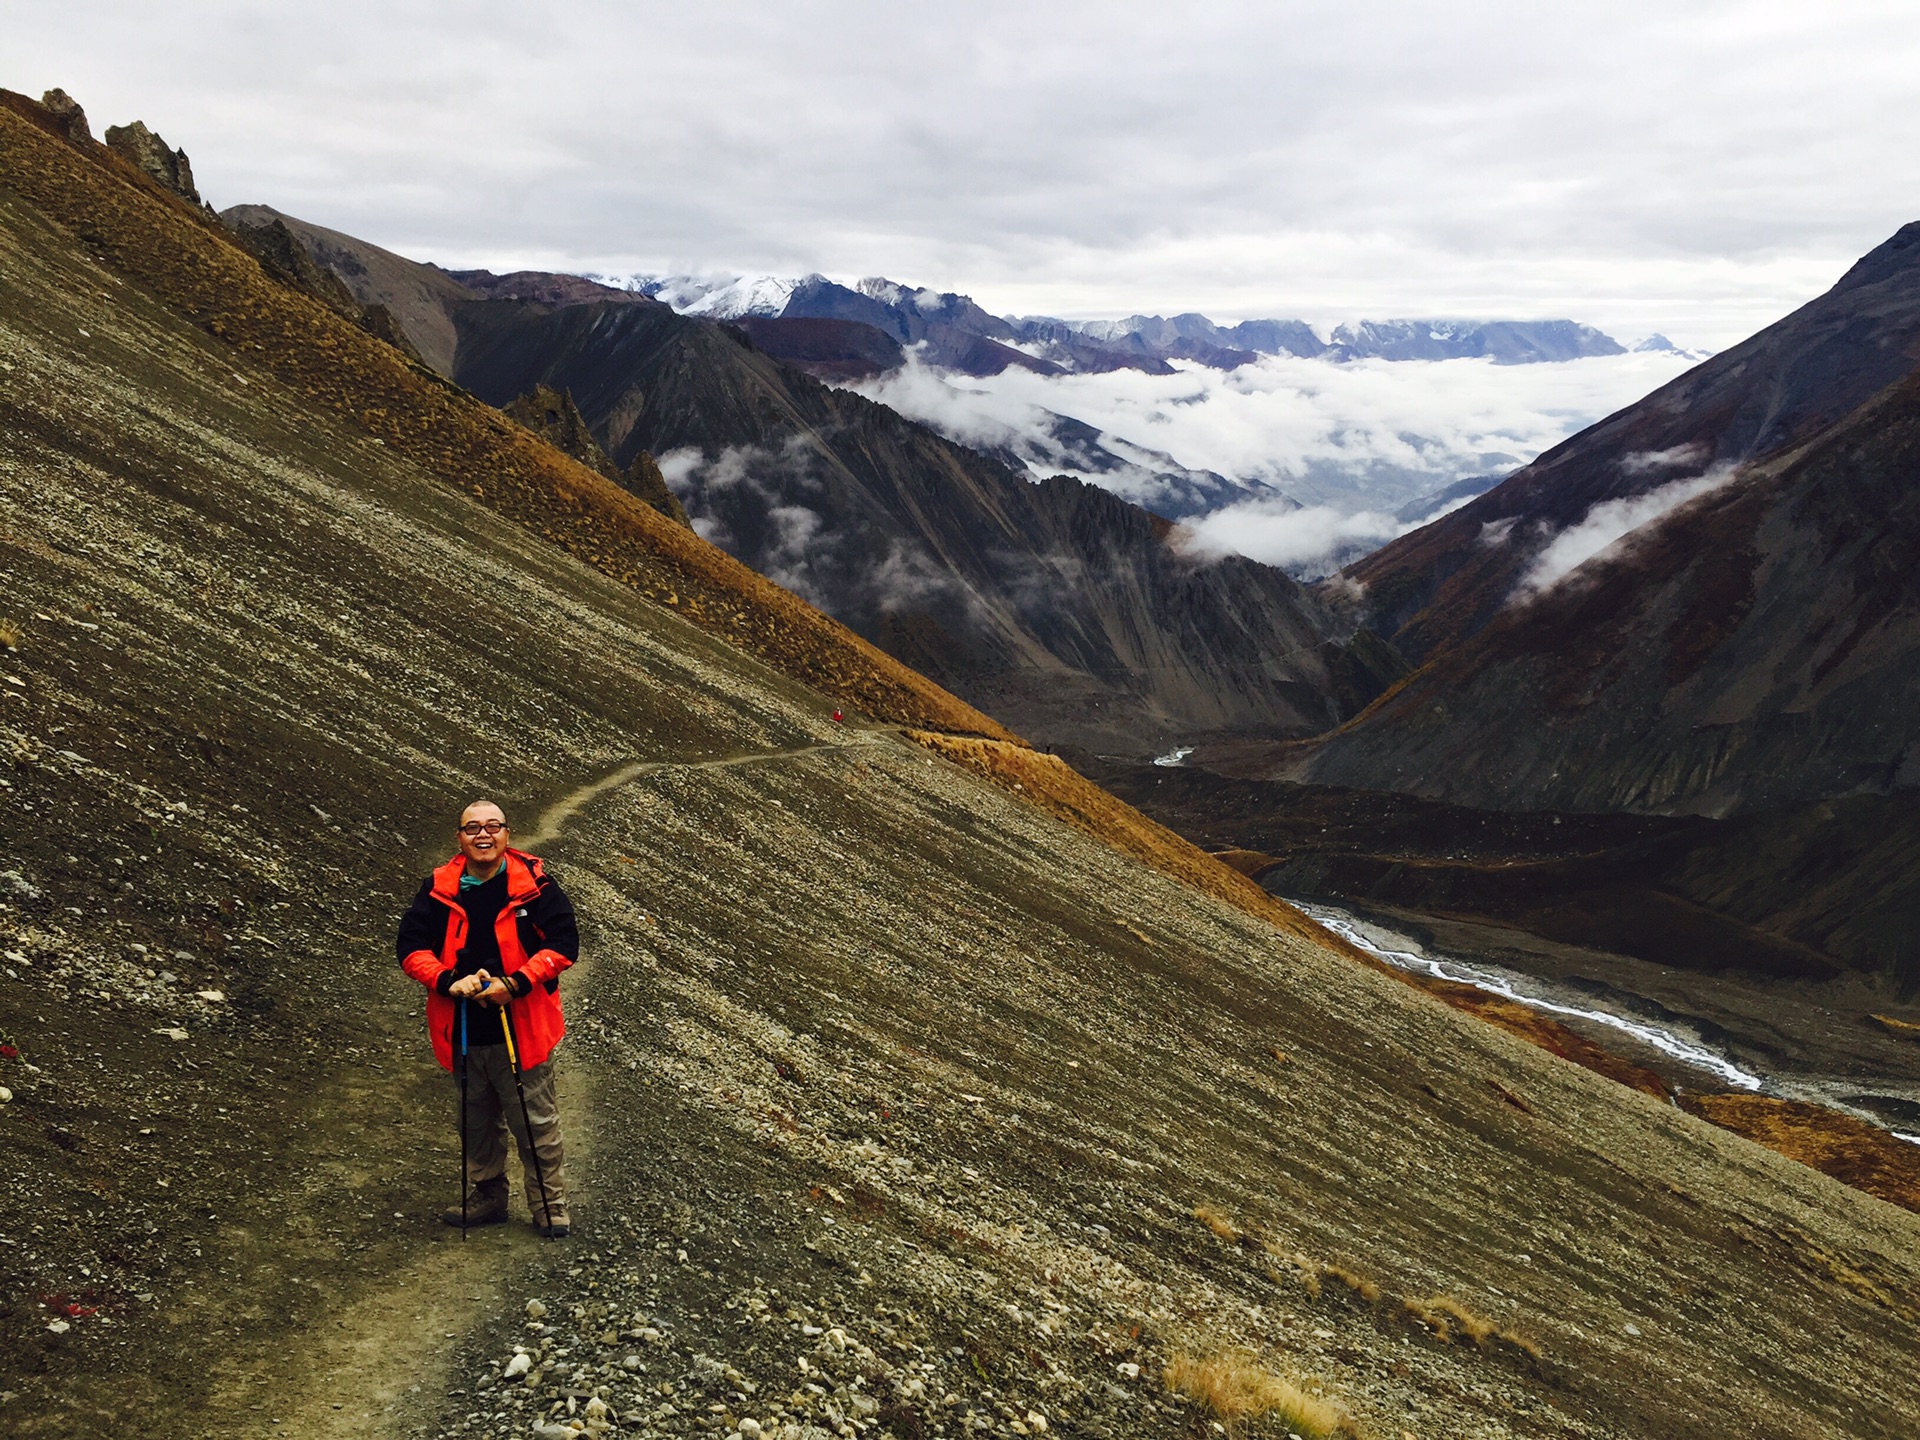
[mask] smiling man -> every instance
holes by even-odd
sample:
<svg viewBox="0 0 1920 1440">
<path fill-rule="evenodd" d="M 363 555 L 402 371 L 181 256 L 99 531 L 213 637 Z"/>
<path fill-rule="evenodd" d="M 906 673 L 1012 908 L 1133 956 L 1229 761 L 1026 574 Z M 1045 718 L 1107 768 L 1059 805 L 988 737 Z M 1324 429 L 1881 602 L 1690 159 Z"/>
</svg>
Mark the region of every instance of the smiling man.
<svg viewBox="0 0 1920 1440">
<path fill-rule="evenodd" d="M 449 1224 L 485 1225 L 508 1219 L 507 1136 L 511 1131 L 521 1158 L 526 1199 L 537 1232 L 554 1239 L 569 1233 L 558 1109 L 550 1056 L 564 1032 L 558 976 L 578 958 L 578 931 L 571 902 L 539 858 L 512 848 L 505 813 L 492 801 L 476 801 L 463 811 L 455 833 L 459 852 L 425 879 L 399 926 L 396 948 L 402 970 L 428 989 L 428 1026 L 436 1056 L 461 1089 L 467 1193 L 441 1216 Z"/>
</svg>

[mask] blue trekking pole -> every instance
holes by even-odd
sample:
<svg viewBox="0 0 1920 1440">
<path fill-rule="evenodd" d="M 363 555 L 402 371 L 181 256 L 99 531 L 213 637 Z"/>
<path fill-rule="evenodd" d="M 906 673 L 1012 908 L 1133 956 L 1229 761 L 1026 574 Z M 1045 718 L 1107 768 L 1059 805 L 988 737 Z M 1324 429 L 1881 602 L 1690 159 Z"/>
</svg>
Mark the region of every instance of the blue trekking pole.
<svg viewBox="0 0 1920 1440">
<path fill-rule="evenodd" d="M 467 1001 L 463 996 L 458 1003 L 459 1052 L 460 1056 L 459 1087 L 460 1116 L 459 1121 L 461 1160 L 461 1232 L 463 1241 L 467 1238 L 468 1194 L 468 1121 L 467 1098 L 468 1072 Z"/>
</svg>

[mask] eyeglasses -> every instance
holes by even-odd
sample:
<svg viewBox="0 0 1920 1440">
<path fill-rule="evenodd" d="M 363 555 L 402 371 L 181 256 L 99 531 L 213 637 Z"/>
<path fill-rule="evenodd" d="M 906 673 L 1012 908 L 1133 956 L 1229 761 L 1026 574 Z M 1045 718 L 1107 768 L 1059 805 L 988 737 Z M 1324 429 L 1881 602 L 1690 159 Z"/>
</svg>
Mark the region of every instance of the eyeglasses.
<svg viewBox="0 0 1920 1440">
<path fill-rule="evenodd" d="M 508 829 L 506 822 L 499 820 L 489 820 L 484 822 L 468 822 L 457 827 L 459 833 L 473 838 L 481 834 L 496 835 Z"/>
</svg>

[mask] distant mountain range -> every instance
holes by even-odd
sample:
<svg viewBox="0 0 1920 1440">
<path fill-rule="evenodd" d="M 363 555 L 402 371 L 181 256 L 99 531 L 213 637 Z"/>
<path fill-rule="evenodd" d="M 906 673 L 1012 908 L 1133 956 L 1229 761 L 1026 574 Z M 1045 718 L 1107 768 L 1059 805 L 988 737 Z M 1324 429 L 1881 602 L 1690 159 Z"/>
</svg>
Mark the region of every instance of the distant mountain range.
<svg viewBox="0 0 1920 1440">
<path fill-rule="evenodd" d="M 1254 319 L 1223 326 L 1201 314 L 1133 315 L 1120 320 L 1072 321 L 1046 316 L 993 316 L 968 297 L 869 277 L 851 288 L 815 273 L 798 279 L 761 276 L 716 280 L 685 276 L 598 276 L 605 284 L 658 299 L 684 314 L 720 320 L 756 322 L 756 344 L 832 380 L 883 373 L 905 361 L 853 327 L 870 327 L 900 347 L 919 346 L 924 363 L 978 377 L 1017 367 L 1053 374 L 1100 373 L 1123 369 L 1168 375 L 1179 360 L 1228 371 L 1277 354 L 1342 362 L 1373 358 L 1398 361 L 1485 358 L 1499 364 L 1541 363 L 1627 353 L 1627 347 L 1593 327 L 1568 320 L 1384 320 L 1341 324 L 1325 334 L 1300 319 Z M 1638 350 L 1677 351 L 1664 336 L 1654 335 L 1632 347 Z M 839 322 L 838 332 L 793 322 Z M 838 351 L 825 342 L 830 334 L 842 340 Z"/>
<path fill-rule="evenodd" d="M 858 394 L 829 386 L 762 350 L 754 317 L 728 324 L 676 313 L 664 303 L 569 276 L 443 271 L 257 205 L 228 209 L 221 218 L 252 251 L 282 230 L 349 292 L 354 316 L 387 316 L 431 370 L 491 403 L 663 510 L 648 482 L 661 471 L 698 532 L 925 674 L 939 677 L 1034 738 L 1147 756 L 1191 734 L 1312 735 L 1356 711 L 1404 669 L 1390 648 L 1354 628 L 1282 571 L 1236 556 L 1202 564 L 1179 549 L 1169 522 L 1095 486 L 1059 475 L 1035 485 L 1018 461 L 960 446 Z M 1062 417 L 1054 444 L 1071 446 L 1089 439 Z M 1193 486 L 1229 482 L 1188 471 Z M 834 316 L 785 323 L 835 326 Z"/>
</svg>

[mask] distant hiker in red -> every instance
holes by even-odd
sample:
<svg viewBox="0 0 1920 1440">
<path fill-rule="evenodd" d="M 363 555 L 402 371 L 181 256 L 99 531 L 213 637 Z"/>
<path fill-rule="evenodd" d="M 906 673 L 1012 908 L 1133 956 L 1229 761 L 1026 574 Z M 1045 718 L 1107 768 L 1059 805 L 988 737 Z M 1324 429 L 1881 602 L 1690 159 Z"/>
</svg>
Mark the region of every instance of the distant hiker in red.
<svg viewBox="0 0 1920 1440">
<path fill-rule="evenodd" d="M 537 857 L 509 847 L 510 831 L 500 807 L 484 800 L 467 807 L 455 832 L 460 852 L 426 878 L 400 923 L 396 945 L 400 966 L 428 990 L 427 1022 L 436 1057 L 461 1089 L 466 1192 L 462 1203 L 446 1210 L 441 1218 L 454 1226 L 500 1223 L 508 1219 L 507 1136 L 511 1130 L 522 1162 L 525 1197 L 537 1231 L 554 1239 L 568 1234 L 563 1148 L 550 1055 L 564 1032 L 558 977 L 578 958 L 578 931 L 571 902 Z"/>
</svg>

